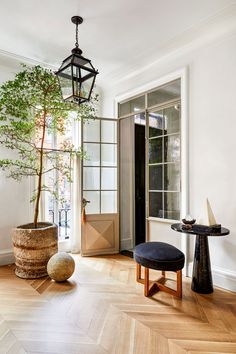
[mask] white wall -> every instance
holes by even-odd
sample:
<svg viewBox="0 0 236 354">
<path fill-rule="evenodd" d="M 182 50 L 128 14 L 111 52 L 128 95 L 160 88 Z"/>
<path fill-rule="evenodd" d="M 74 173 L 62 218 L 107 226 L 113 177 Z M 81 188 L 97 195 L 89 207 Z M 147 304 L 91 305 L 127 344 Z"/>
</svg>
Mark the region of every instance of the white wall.
<svg viewBox="0 0 236 354">
<path fill-rule="evenodd" d="M 208 196 L 218 222 L 230 229 L 230 236 L 218 238 L 209 238 L 211 260 L 215 284 L 236 291 L 236 185 L 235 181 L 236 167 L 235 161 L 236 141 L 236 41 L 236 32 L 235 27 L 228 31 L 219 31 L 218 36 L 209 36 L 208 40 L 201 38 L 166 57 L 130 75 L 126 78 L 122 78 L 116 83 L 111 81 L 111 86 L 104 91 L 103 112 L 104 117 L 114 115 L 114 101 L 116 97 L 134 90 L 181 68 L 188 67 L 189 90 L 188 94 L 189 112 L 188 118 L 189 124 L 189 172 L 189 210 L 194 217 L 198 216 L 204 199 Z M 170 229 L 170 224 L 155 222 L 150 224 L 151 240 L 163 240 L 179 246 L 181 236 Z M 190 259 L 192 258 L 194 243 L 193 236 L 189 248 Z"/>
<path fill-rule="evenodd" d="M 24 223 L 29 222 L 29 202 L 30 198 L 29 191 L 29 184 L 28 180 L 24 180 L 23 182 L 19 183 L 9 179 L 6 179 L 6 175 L 0 170 L 0 265 L 8 264 L 14 261 L 12 252 L 11 231 L 12 228 Z M 19 66 L 10 60 L 0 59 L 0 84 L 5 81 L 11 79 L 18 70 Z M 10 153 L 4 149 L 5 148 L 0 147 L 0 159 L 8 157 Z"/>
</svg>

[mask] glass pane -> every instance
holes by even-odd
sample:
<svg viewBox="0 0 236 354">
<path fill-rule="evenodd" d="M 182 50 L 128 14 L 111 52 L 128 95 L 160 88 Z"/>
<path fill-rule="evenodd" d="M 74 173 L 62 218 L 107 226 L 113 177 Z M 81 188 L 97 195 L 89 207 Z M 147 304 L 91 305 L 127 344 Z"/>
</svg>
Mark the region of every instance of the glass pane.
<svg viewBox="0 0 236 354">
<path fill-rule="evenodd" d="M 162 162 L 162 153 L 163 149 L 162 148 L 162 142 L 163 138 L 156 138 L 158 139 L 153 139 L 149 140 L 149 163 L 153 163 Z"/>
<path fill-rule="evenodd" d="M 149 195 L 149 216 L 162 218 L 164 217 L 163 213 L 164 215 L 162 204 L 162 193 L 160 192 L 150 192 Z"/>
<path fill-rule="evenodd" d="M 180 79 L 177 80 L 159 88 L 156 90 L 148 94 L 148 107 L 149 107 L 163 103 L 174 99 L 178 99 L 180 96 L 181 90 L 180 83 Z"/>
<path fill-rule="evenodd" d="M 130 101 L 126 102 L 122 104 L 119 104 L 119 117 L 129 114 L 131 110 L 130 109 Z"/>
<path fill-rule="evenodd" d="M 83 170 L 83 189 L 86 190 L 99 190 L 100 188 L 100 168 L 94 167 L 84 167 Z"/>
<path fill-rule="evenodd" d="M 83 126 L 83 141 L 90 142 L 100 142 L 100 121 L 98 120 L 89 120 L 85 122 Z"/>
<path fill-rule="evenodd" d="M 180 161 L 180 136 L 178 135 L 174 135 L 172 136 L 164 137 L 164 161 L 167 162 L 171 162 Z"/>
<path fill-rule="evenodd" d="M 45 205 L 46 219 L 58 225 L 58 233 L 59 241 L 70 237 L 71 215 L 71 186 L 65 177 L 60 172 L 58 178 L 55 177 L 55 171 L 50 171 L 46 178 L 46 182 L 51 191 L 53 191 L 58 194 L 58 200 L 56 200 L 52 194 L 47 192 L 45 194 Z M 49 159 L 47 162 L 47 167 L 50 168 L 52 167 L 52 163 Z M 64 155 L 64 159 L 68 159 L 68 155 Z M 64 164 L 67 164 L 66 160 Z"/>
<path fill-rule="evenodd" d="M 61 70 L 67 66 L 69 64 L 71 64 L 71 56 L 69 57 L 65 60 L 63 62 L 59 70 Z M 71 66 L 72 65 L 68 66 L 71 67 Z"/>
<path fill-rule="evenodd" d="M 64 99 L 66 99 L 73 95 L 72 86 L 71 78 L 68 78 L 63 76 L 59 76 L 60 85 L 63 98 Z"/>
<path fill-rule="evenodd" d="M 115 191 L 102 191 L 101 194 L 101 213 L 116 213 L 117 211 L 117 192 Z"/>
<path fill-rule="evenodd" d="M 164 134 L 167 134 L 176 133 L 180 131 L 180 127 L 179 110 L 180 109 L 178 105 L 177 106 L 173 106 L 166 109 L 164 109 L 164 117 L 165 121 Z"/>
<path fill-rule="evenodd" d="M 83 165 L 86 166 L 99 166 L 100 164 L 100 144 L 86 143 L 84 143 L 83 146 L 84 151 L 86 154 L 86 158 L 83 159 Z"/>
<path fill-rule="evenodd" d="M 164 218 L 169 219 L 175 220 L 179 220 L 180 218 L 180 212 L 179 197 L 179 193 L 164 192 L 164 206 L 165 204 Z"/>
<path fill-rule="evenodd" d="M 79 96 L 80 92 L 79 73 L 79 69 L 77 67 L 73 66 L 72 65 L 73 79 L 73 95 Z"/>
<path fill-rule="evenodd" d="M 135 113 L 145 109 L 145 97 L 144 95 L 131 100 L 122 104 L 119 104 L 119 117 L 126 115 L 130 113 Z"/>
<path fill-rule="evenodd" d="M 117 188 L 117 169 L 115 168 L 102 168 L 101 171 L 101 189 L 104 190 L 116 190 Z"/>
<path fill-rule="evenodd" d="M 59 235 L 59 239 L 67 239 L 69 238 L 71 233 L 70 229 L 71 221 L 71 209 L 70 209 L 66 207 L 64 208 L 60 208 L 58 211 L 58 217 Z"/>
<path fill-rule="evenodd" d="M 144 125 L 145 125 L 146 121 L 145 120 L 145 113 L 141 113 L 139 114 L 135 114 L 134 116 L 135 124 Z"/>
<path fill-rule="evenodd" d="M 130 104 L 131 112 L 139 112 L 141 110 L 145 109 L 145 97 L 143 94 L 143 96 L 136 98 L 130 101 Z"/>
<path fill-rule="evenodd" d="M 162 173 L 163 169 L 163 165 L 159 165 L 155 166 L 150 166 L 149 169 L 149 189 L 152 190 L 161 190 L 163 189 L 162 182 L 163 178 Z"/>
<path fill-rule="evenodd" d="M 117 141 L 117 122 L 111 121 L 106 121 L 102 120 L 101 123 L 101 142 L 106 143 L 116 143 Z"/>
<path fill-rule="evenodd" d="M 88 79 L 81 84 L 80 93 L 80 97 L 84 98 L 88 98 L 90 94 L 90 91 L 92 87 L 94 79 L 94 77 L 92 77 Z"/>
<path fill-rule="evenodd" d="M 163 135 L 164 122 L 163 111 L 161 110 L 162 111 L 154 112 L 150 112 L 149 115 L 149 137 L 154 137 L 158 136 Z"/>
<path fill-rule="evenodd" d="M 83 193 L 83 197 L 87 200 L 91 202 L 86 205 L 86 214 L 99 214 L 100 212 L 100 192 L 98 191 L 90 192 L 92 191 L 84 191 Z"/>
<path fill-rule="evenodd" d="M 180 191 L 180 164 L 165 164 L 164 167 L 164 188 L 165 190 L 176 191 Z"/>
<path fill-rule="evenodd" d="M 117 145 L 109 144 L 101 144 L 101 165 L 104 166 L 116 166 L 117 164 Z"/>
<path fill-rule="evenodd" d="M 58 204 L 59 208 L 66 209 L 71 209 L 71 184 L 63 173 L 58 171 L 58 174 L 56 179 L 57 189 L 59 200 Z M 71 164 L 70 156 L 66 154 L 63 155 L 61 154 L 58 159 L 58 164 L 63 165 L 64 171 L 70 172 L 70 168 Z"/>
</svg>

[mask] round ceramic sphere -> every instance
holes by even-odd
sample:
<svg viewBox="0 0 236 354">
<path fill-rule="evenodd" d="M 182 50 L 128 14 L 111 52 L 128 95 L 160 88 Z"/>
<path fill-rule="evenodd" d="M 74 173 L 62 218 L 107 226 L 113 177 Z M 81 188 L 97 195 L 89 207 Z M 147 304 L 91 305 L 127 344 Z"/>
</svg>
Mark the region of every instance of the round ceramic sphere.
<svg viewBox="0 0 236 354">
<path fill-rule="evenodd" d="M 51 257 L 47 265 L 47 270 L 49 277 L 57 282 L 61 282 L 65 281 L 72 276 L 73 273 L 75 268 L 75 262 L 74 260 L 68 253 L 64 252 L 59 252 Z"/>
</svg>

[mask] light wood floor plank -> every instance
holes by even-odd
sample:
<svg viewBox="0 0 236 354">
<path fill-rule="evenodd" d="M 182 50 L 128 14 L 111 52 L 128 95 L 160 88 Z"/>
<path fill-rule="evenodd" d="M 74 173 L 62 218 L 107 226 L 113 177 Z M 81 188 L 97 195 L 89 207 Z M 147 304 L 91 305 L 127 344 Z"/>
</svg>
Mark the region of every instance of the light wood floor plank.
<svg viewBox="0 0 236 354">
<path fill-rule="evenodd" d="M 48 354 L 170 354 L 236 353 L 236 294 L 218 289 L 213 294 L 203 295 L 192 292 L 190 279 L 183 279 L 183 296 L 182 300 L 162 292 L 157 293 L 151 298 L 143 297 L 143 286 L 135 282 L 135 264 L 132 259 L 119 255 L 110 256 L 82 258 L 75 255 L 76 267 L 75 273 L 69 281 L 64 283 L 56 283 L 47 277 L 36 280 L 25 280 L 15 277 L 13 266 L 0 267 L 0 353 L 21 354 L 27 353 Z M 158 278 L 158 272 L 151 272 L 149 276 L 153 279 Z M 174 280 L 169 280 L 170 285 Z"/>
</svg>

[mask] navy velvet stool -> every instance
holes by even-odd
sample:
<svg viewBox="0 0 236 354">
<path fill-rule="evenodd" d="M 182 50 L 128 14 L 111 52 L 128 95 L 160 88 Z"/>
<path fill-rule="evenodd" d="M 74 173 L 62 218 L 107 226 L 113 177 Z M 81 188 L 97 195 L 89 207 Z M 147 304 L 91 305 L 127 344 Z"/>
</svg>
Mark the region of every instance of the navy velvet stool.
<svg viewBox="0 0 236 354">
<path fill-rule="evenodd" d="M 185 257 L 183 253 L 177 248 L 169 244 L 162 242 L 145 242 L 147 243 L 142 243 L 135 247 L 134 254 L 134 258 L 137 264 L 136 273 L 136 281 L 144 284 L 144 296 L 150 296 L 160 290 L 167 292 L 173 295 L 182 298 L 182 269 L 184 266 L 185 261 Z M 177 276 L 177 290 L 173 290 L 165 285 L 166 278 L 165 271 L 169 271 L 176 272 Z M 152 282 L 149 281 L 149 269 L 153 269 L 162 271 L 162 275 L 160 279 Z M 144 279 L 142 279 L 141 274 L 141 266 L 145 267 L 144 268 Z"/>
</svg>

